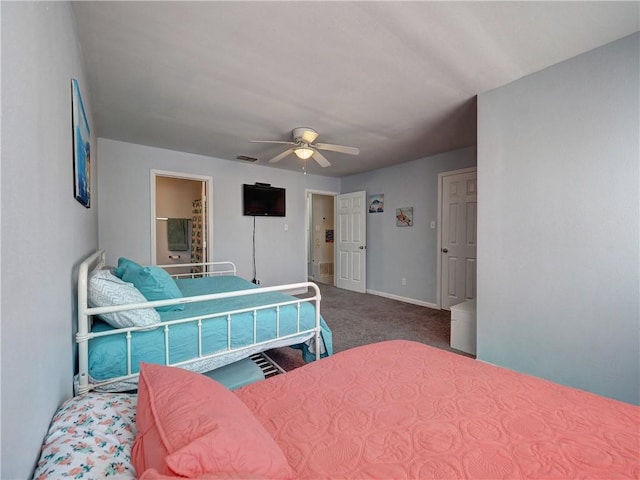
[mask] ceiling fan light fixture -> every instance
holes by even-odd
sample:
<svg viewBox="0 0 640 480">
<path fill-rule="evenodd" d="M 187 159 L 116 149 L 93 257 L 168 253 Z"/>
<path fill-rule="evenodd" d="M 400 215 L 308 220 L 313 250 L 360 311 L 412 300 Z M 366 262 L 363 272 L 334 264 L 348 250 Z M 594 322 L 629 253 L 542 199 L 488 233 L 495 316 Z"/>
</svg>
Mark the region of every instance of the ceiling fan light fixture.
<svg viewBox="0 0 640 480">
<path fill-rule="evenodd" d="M 268 163 L 276 163 L 293 153 L 300 159 L 306 162 L 309 158 L 313 158 L 321 167 L 329 167 L 331 164 L 328 159 L 324 157 L 320 151 L 325 150 L 352 155 L 358 155 L 360 152 L 358 148 L 349 146 L 321 143 L 314 143 L 319 134 L 311 128 L 303 127 L 299 127 L 292 130 L 292 141 L 270 140 L 253 140 L 250 142 L 257 143 L 281 144 L 290 145 L 287 149 L 269 160 Z"/>
<path fill-rule="evenodd" d="M 295 148 L 294 152 L 299 159 L 305 160 L 309 159 L 313 154 L 314 150 L 306 146 L 303 146 Z"/>
</svg>

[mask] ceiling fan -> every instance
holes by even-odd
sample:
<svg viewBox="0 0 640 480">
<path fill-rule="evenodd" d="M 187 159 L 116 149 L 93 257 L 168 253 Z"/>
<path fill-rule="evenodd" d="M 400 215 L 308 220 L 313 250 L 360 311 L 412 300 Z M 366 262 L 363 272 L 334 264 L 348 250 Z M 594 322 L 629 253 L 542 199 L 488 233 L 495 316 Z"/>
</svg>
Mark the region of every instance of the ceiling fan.
<svg viewBox="0 0 640 480">
<path fill-rule="evenodd" d="M 306 127 L 299 127 L 292 130 L 292 135 L 293 141 L 281 141 L 259 140 L 250 141 L 253 143 L 271 143 L 291 145 L 293 146 L 268 161 L 270 163 L 276 163 L 292 153 L 302 160 L 306 160 L 311 157 L 322 167 L 327 167 L 331 165 L 329 161 L 318 151 L 321 150 L 331 151 L 353 155 L 357 155 L 360 153 L 359 148 L 346 146 L 322 143 L 313 143 L 317 138 L 319 134 L 313 129 Z"/>
</svg>

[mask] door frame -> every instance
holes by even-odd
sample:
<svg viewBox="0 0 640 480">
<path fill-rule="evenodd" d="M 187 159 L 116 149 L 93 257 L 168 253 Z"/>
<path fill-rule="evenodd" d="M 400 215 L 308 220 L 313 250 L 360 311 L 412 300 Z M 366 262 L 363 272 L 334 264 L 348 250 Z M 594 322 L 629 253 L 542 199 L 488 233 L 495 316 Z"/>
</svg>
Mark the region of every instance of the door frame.
<svg viewBox="0 0 640 480">
<path fill-rule="evenodd" d="M 305 188 L 305 249 L 306 253 L 305 258 L 304 273 L 304 278 L 308 279 L 309 264 L 311 256 L 310 245 L 311 235 L 312 195 L 321 195 L 333 197 L 334 221 L 335 223 L 336 203 L 335 199 L 341 192 L 320 190 Z M 334 244 L 333 251 L 334 270 L 336 263 L 336 255 L 335 246 Z M 335 273 L 334 276 L 334 281 L 333 285 L 335 286 Z"/>
<path fill-rule="evenodd" d="M 476 172 L 476 179 L 477 177 L 477 166 L 450 171 L 438 173 L 438 196 L 437 219 L 437 273 L 436 296 L 437 303 L 438 308 L 442 309 L 442 299 L 441 295 L 442 289 L 442 257 L 441 253 L 442 245 L 442 213 L 443 203 L 442 198 L 444 177 L 461 174 L 472 172 Z"/>
<path fill-rule="evenodd" d="M 213 248 L 213 193 L 213 177 L 209 176 L 169 171 L 153 169 L 150 170 L 150 195 L 151 199 L 150 203 L 151 217 L 151 264 L 156 265 L 156 190 L 156 177 L 167 177 L 204 182 L 206 185 L 207 196 L 206 197 L 207 226 L 205 239 L 206 245 L 206 257 L 202 259 L 205 262 L 211 261 Z"/>
</svg>

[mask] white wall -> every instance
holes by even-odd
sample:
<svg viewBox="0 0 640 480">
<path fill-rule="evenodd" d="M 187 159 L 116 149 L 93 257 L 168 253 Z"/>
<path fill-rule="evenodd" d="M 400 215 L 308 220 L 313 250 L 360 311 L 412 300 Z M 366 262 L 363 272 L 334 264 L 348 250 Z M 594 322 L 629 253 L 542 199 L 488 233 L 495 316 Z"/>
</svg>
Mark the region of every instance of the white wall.
<svg viewBox="0 0 640 480">
<path fill-rule="evenodd" d="M 384 194 L 384 213 L 367 213 L 367 291 L 434 307 L 437 303 L 437 229 L 430 229 L 430 221 L 437 221 L 438 193 L 438 173 L 474 166 L 476 162 L 475 148 L 469 147 L 374 171 L 342 178 L 342 193 L 365 190 L 368 194 Z M 410 227 L 397 227 L 395 221 L 395 210 L 402 207 L 413 207 L 414 225 Z M 406 286 L 401 285 L 401 278 L 407 278 Z"/>
<path fill-rule="evenodd" d="M 257 276 L 264 286 L 305 281 L 307 277 L 305 226 L 305 188 L 326 191 L 339 191 L 339 179 L 296 172 L 126 143 L 100 138 L 98 142 L 99 163 L 98 168 L 100 205 L 99 245 L 107 251 L 107 261 L 114 264 L 121 255 L 143 263 L 150 263 L 150 170 L 154 169 L 213 176 L 213 208 L 214 224 L 212 253 L 213 260 L 230 260 L 236 263 L 239 275 L 248 279 L 253 278 L 252 254 L 253 217 L 242 216 L 242 184 L 260 182 L 286 188 L 286 217 L 256 217 L 256 256 Z"/>
<path fill-rule="evenodd" d="M 640 403 L 639 218 L 639 106 L 639 33 L 584 54 L 479 96 L 478 105 L 478 174 L 479 190 L 477 326 L 479 359 L 636 404 Z"/>
<path fill-rule="evenodd" d="M 29 478 L 38 456 L 41 443 L 55 409 L 66 398 L 72 396 L 73 354 L 73 329 L 75 314 L 74 280 L 78 261 L 97 247 L 97 220 L 96 183 L 93 179 L 92 208 L 86 209 L 73 197 L 71 77 L 78 79 L 85 107 L 92 127 L 91 104 L 82 66 L 70 3 L 36 2 L 1 2 L 2 58 L 2 168 L 1 203 L 2 253 L 1 411 L 2 463 L 0 477 L 4 479 Z"/>
</svg>

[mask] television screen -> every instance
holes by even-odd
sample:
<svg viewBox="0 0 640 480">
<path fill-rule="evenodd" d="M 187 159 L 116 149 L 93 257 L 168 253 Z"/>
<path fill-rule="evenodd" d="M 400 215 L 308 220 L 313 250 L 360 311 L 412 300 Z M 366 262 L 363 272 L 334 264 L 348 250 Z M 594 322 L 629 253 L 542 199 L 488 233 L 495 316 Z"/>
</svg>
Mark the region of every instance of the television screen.
<svg viewBox="0 0 640 480">
<path fill-rule="evenodd" d="M 285 189 L 281 188 L 264 185 L 253 185 L 243 184 L 243 214 L 250 216 L 275 216 L 284 217 L 286 212 L 285 205 Z"/>
</svg>

